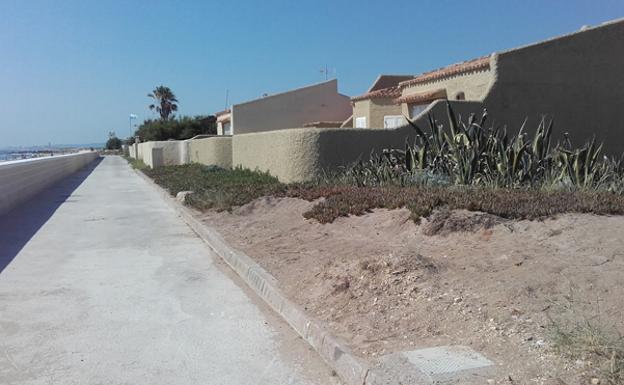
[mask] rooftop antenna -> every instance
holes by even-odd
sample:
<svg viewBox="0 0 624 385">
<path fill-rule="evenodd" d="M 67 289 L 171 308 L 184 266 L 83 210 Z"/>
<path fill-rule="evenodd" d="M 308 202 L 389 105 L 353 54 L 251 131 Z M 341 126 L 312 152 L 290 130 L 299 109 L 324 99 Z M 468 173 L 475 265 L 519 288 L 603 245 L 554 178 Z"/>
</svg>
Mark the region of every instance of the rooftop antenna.
<svg viewBox="0 0 624 385">
<path fill-rule="evenodd" d="M 223 109 L 227 110 L 228 109 L 229 101 L 229 89 L 226 89 L 225 104 L 225 108 Z"/>
<path fill-rule="evenodd" d="M 327 65 L 327 63 L 324 68 L 319 71 L 322 74 L 324 74 L 325 80 L 329 80 L 328 79 L 330 72 L 335 74 L 336 72 L 336 70 L 334 69 L 329 69 Z"/>
</svg>

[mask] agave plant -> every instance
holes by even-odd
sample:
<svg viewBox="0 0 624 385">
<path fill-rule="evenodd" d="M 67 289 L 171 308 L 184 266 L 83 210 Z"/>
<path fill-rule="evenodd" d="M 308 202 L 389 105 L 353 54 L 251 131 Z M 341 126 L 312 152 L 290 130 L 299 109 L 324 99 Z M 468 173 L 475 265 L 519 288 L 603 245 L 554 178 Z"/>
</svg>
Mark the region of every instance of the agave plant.
<svg viewBox="0 0 624 385">
<path fill-rule="evenodd" d="M 485 173 L 488 181 L 495 186 L 508 187 L 535 186 L 540 185 L 546 171 L 550 166 L 552 162 L 550 151 L 550 144 L 552 129 L 552 121 L 547 123 L 543 117 L 533 139 L 529 139 L 525 131 L 526 121 L 522 124 L 518 134 L 509 140 L 505 127 L 501 134 L 492 136 L 493 148 L 486 153 L 486 158 L 493 160 L 495 167 L 489 167 Z"/>
<path fill-rule="evenodd" d="M 485 109 L 480 117 L 472 113 L 466 121 L 455 113 L 447 101 L 447 122 L 443 125 L 432 115 L 428 116 L 429 129 L 425 130 L 406 118 L 416 134 L 413 142 L 406 141 L 405 150 L 395 149 L 386 149 L 380 154 L 371 153 L 369 161 L 361 161 L 346 170 L 345 174 L 358 186 L 402 185 L 436 183 L 441 180 L 443 184 L 450 182 L 454 184 L 512 188 L 543 188 L 564 187 L 570 189 L 589 189 L 624 193 L 624 169 L 622 160 L 615 160 L 600 156 L 602 145 L 597 145 L 593 139 L 581 148 L 574 148 L 566 135 L 563 145 L 552 146 L 553 122 L 542 118 L 533 136 L 527 133 L 525 120 L 516 135 L 510 136 L 506 127 L 488 126 L 488 115 Z"/>
<path fill-rule="evenodd" d="M 599 162 L 599 156 L 603 144 L 596 146 L 594 138 L 586 145 L 582 148 L 572 149 L 571 142 L 566 133 L 566 148 L 560 147 L 557 150 L 556 158 L 558 162 L 557 166 L 560 170 L 558 181 L 569 181 L 570 184 L 582 188 L 600 188 L 608 179 L 609 175 L 607 171 L 609 168 L 607 162 Z"/>
<path fill-rule="evenodd" d="M 418 169 L 444 173 L 452 177 L 456 184 L 471 184 L 482 177 L 482 169 L 487 158 L 483 156 L 491 148 L 493 143 L 492 130 L 484 127 L 487 117 L 487 110 L 483 112 L 481 118 L 477 121 L 476 116 L 471 114 L 466 123 L 456 117 L 449 103 L 447 102 L 448 131 L 443 125 L 437 122 L 433 116 L 429 116 L 430 133 L 427 134 L 411 120 L 407 119 L 416 132 L 416 140 L 413 147 L 406 151 L 406 165 L 408 170 Z"/>
</svg>

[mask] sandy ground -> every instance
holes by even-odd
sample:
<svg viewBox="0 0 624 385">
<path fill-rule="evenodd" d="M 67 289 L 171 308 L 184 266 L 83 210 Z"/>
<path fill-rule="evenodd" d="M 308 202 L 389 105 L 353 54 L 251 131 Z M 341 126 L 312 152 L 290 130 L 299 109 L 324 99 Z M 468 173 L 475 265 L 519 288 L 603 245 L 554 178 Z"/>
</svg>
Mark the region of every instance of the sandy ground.
<svg viewBox="0 0 624 385">
<path fill-rule="evenodd" d="M 597 375 L 587 361 L 562 358 L 552 347 L 552 322 L 588 320 L 624 333 L 624 217 L 602 217 L 585 214 L 571 214 L 541 221 L 504 221 L 481 214 L 462 212 L 439 214 L 437 221 L 411 222 L 407 210 L 379 210 L 361 217 L 340 218 L 328 225 L 304 219 L 302 215 L 313 203 L 297 199 L 268 197 L 259 199 L 230 213 L 204 212 L 202 219 L 222 233 L 226 240 L 255 259 L 278 279 L 284 291 L 311 314 L 327 322 L 334 333 L 350 343 L 356 354 L 370 358 L 396 351 L 451 344 L 469 345 L 499 364 L 502 377 L 495 379 L 495 383 L 518 384 L 582 384 Z M 480 227 L 481 222 L 492 226 L 487 229 Z"/>
</svg>

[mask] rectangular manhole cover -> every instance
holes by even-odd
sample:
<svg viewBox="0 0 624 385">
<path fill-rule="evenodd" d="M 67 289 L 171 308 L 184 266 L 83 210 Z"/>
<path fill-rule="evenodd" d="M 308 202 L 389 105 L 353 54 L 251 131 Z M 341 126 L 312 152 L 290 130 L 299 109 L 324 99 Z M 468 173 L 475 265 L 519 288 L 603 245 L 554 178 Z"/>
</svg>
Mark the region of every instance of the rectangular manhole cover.
<svg viewBox="0 0 624 385">
<path fill-rule="evenodd" d="M 494 365 L 494 363 L 475 351 L 466 346 L 439 346 L 441 347 L 426 348 L 402 353 L 408 360 L 412 364 L 417 367 L 419 371 L 433 376 L 438 375 L 445 375 L 463 371 L 487 367 Z"/>
</svg>

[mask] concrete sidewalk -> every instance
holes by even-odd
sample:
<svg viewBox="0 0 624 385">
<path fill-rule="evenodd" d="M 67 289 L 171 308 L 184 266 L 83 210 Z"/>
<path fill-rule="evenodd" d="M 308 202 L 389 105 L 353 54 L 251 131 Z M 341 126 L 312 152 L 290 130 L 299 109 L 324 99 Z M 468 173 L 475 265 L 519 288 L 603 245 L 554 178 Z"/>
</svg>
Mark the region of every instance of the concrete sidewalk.
<svg viewBox="0 0 624 385">
<path fill-rule="evenodd" d="M 0 384 L 164 384 L 332 384 L 338 381 L 315 353 L 246 289 L 161 198 L 156 191 L 132 171 L 124 160 L 118 157 L 106 157 L 91 173 L 88 169 L 50 189 L 32 202 L 0 218 L 0 248 L 4 248 L 5 267 L 0 274 Z"/>
</svg>

